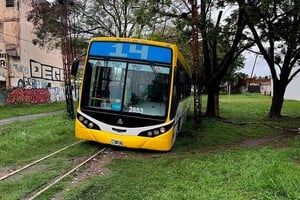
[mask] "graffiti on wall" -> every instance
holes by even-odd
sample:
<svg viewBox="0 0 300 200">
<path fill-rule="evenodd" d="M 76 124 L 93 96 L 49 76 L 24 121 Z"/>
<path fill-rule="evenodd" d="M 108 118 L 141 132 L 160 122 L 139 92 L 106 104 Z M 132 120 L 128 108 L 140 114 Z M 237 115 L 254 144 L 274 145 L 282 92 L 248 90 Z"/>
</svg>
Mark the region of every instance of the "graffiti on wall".
<svg viewBox="0 0 300 200">
<path fill-rule="evenodd" d="M 8 93 L 6 101 L 11 104 L 22 103 L 22 102 L 27 103 L 35 104 L 39 103 L 43 103 L 51 101 L 59 101 L 64 100 L 64 88 L 61 86 L 64 78 L 63 74 L 63 70 L 57 67 L 52 66 L 43 64 L 37 61 L 30 59 L 30 66 L 26 67 L 21 65 L 13 64 L 12 67 L 13 74 L 9 77 L 14 78 L 13 84 L 16 88 L 9 92 Z"/>
<path fill-rule="evenodd" d="M 54 66 L 46 65 L 31 59 L 30 62 L 30 70 L 26 67 L 22 66 L 16 66 L 14 67 L 15 71 L 21 72 L 24 75 L 21 77 L 19 76 L 16 87 L 21 88 L 46 88 L 51 87 L 51 82 L 62 82 L 64 77 L 63 76 L 63 70 Z M 27 75 L 26 77 L 26 74 L 30 74 L 29 76 Z"/>
<path fill-rule="evenodd" d="M 50 94 L 48 90 L 46 89 L 27 89 L 17 88 L 8 93 L 8 96 L 6 101 L 11 104 L 24 103 L 36 104 L 41 103 L 45 103 L 50 101 Z"/>
<path fill-rule="evenodd" d="M 5 81 L 6 79 L 6 71 L 7 69 L 6 64 L 6 60 L 7 54 L 2 52 L 1 48 L 0 51 L 0 81 Z"/>
<path fill-rule="evenodd" d="M 48 90 L 50 94 L 50 101 L 60 101 L 65 99 L 65 88 L 63 87 L 50 87 L 52 88 L 48 88 Z"/>
<path fill-rule="evenodd" d="M 40 63 L 34 60 L 30 60 L 31 77 L 34 78 L 38 78 L 46 80 L 57 81 L 63 81 L 63 69 L 47 65 L 43 64 Z"/>
</svg>

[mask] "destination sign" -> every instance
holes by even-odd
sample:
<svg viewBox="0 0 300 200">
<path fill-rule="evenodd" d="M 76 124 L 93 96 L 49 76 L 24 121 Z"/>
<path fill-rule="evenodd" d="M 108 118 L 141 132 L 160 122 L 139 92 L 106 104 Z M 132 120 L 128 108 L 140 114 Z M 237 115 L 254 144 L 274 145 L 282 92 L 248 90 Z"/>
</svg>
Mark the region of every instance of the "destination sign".
<svg viewBox="0 0 300 200">
<path fill-rule="evenodd" d="M 99 41 L 95 41 L 91 43 L 91 44 L 89 52 L 89 55 L 94 56 L 116 57 L 141 60 L 146 60 L 154 62 L 156 62 L 171 63 L 172 59 L 172 53 L 171 48 L 162 47 L 143 44 L 130 43 L 122 42 L 113 42 Z"/>
</svg>

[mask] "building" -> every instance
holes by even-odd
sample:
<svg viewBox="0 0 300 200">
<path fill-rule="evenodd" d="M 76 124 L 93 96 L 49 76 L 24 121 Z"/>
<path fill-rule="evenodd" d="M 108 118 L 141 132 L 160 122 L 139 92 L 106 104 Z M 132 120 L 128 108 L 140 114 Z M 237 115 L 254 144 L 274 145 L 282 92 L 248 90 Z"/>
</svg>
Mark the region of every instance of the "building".
<svg viewBox="0 0 300 200">
<path fill-rule="evenodd" d="M 271 88 L 272 90 L 271 82 L 271 78 L 267 77 L 263 78 L 259 78 L 253 77 L 255 78 L 251 78 L 241 79 L 239 85 L 240 83 L 240 89 L 241 93 L 247 92 L 254 93 L 258 93 L 266 95 L 271 95 Z"/>
<path fill-rule="evenodd" d="M 62 56 L 60 49 L 52 50 L 42 49 L 37 46 L 33 45 L 32 40 L 36 38 L 33 32 L 34 29 L 33 24 L 27 21 L 27 12 L 32 9 L 31 4 L 32 1 L 26 0 L 4 0 L 0 2 L 0 86 L 0 103 L 8 100 L 13 102 L 17 99 L 8 99 L 14 95 L 25 98 L 28 103 L 38 103 L 46 100 L 51 101 L 64 100 L 64 80 Z M 41 2 L 46 0 L 38 0 Z"/>
</svg>

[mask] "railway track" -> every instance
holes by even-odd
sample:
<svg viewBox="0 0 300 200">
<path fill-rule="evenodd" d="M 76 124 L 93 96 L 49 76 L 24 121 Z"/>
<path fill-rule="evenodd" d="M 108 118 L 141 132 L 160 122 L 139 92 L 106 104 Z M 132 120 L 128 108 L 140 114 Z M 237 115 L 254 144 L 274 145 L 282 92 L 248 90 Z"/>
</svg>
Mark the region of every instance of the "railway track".
<svg viewBox="0 0 300 200">
<path fill-rule="evenodd" d="M 30 163 L 22 167 L 7 174 L 1 177 L 0 176 L 0 181 L 1 181 L 10 177 L 25 170 L 26 169 L 36 164 L 53 156 L 69 148 L 70 147 L 75 145 L 83 141 L 78 141 L 74 143 L 73 143 L 62 148 L 41 158 Z"/>
<path fill-rule="evenodd" d="M 102 148 L 90 156 L 79 164 L 78 164 L 74 167 L 66 172 L 62 175 L 52 180 L 49 180 L 49 183 L 40 187 L 36 190 L 32 192 L 24 198 L 27 200 L 32 200 L 39 196 L 46 191 L 58 183 L 66 177 L 73 173 L 81 167 L 89 162 L 106 150 L 106 148 Z M 73 146 L 82 142 L 83 141 L 78 141 L 74 143 L 73 143 L 62 148 L 39 159 L 32 162 L 26 165 L 0 177 L 0 182 L 11 177 L 20 173 L 28 168 L 32 167 L 45 160 Z"/>
<path fill-rule="evenodd" d="M 50 183 L 44 187 L 42 187 L 33 193 L 28 197 L 27 196 L 26 200 L 32 200 L 34 199 L 50 188 L 57 184 L 60 181 L 66 177 L 74 172 L 82 166 L 90 161 L 97 156 L 103 152 L 106 148 L 102 148 L 94 154 L 79 164 L 64 174 L 60 176 Z"/>
</svg>

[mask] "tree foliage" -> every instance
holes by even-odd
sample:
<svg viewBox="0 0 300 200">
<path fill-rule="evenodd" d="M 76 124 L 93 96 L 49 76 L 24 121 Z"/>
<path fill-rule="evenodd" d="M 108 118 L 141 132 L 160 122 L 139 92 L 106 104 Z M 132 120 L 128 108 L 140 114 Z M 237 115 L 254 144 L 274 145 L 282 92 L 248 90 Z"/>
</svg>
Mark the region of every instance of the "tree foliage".
<svg viewBox="0 0 300 200">
<path fill-rule="evenodd" d="M 172 24 L 172 20 L 173 16 L 164 15 L 165 11 L 169 9 L 171 4 L 170 0 L 159 1 L 155 0 L 144 1 L 134 0 L 124 0 L 126 1 L 115 0 L 111 1 L 107 0 L 66 0 L 64 1 L 73 3 L 68 5 L 69 11 L 69 28 L 70 32 L 75 33 L 83 38 L 89 39 L 90 37 L 97 36 L 131 37 L 146 38 L 151 35 L 160 33 L 163 38 L 166 27 Z M 61 24 L 60 19 L 61 7 L 57 0 L 52 3 L 44 2 L 32 3 L 33 9 L 28 14 L 27 20 L 33 22 L 35 26 L 36 34 L 38 36 L 39 44 L 42 46 L 54 38 L 59 38 L 60 34 L 60 28 Z"/>
<path fill-rule="evenodd" d="M 38 2 L 34 1 L 33 0 L 31 4 L 33 8 L 30 12 L 27 13 L 27 20 L 33 23 L 34 27 L 34 32 L 37 38 L 37 39 L 32 40 L 33 44 L 37 45 L 43 48 L 47 48 L 49 49 L 56 48 L 60 46 L 61 30 L 61 24 L 60 19 L 61 7 L 51 5 L 49 2 L 45 1 Z"/>
<path fill-rule="evenodd" d="M 155 0 L 143 1 L 133 0 L 119 1 L 115 0 L 111 1 L 105 0 L 73 0 L 73 4 L 69 6 L 69 26 L 70 33 L 76 34 L 77 40 L 83 39 L 88 39 L 93 36 L 136 37 L 177 43 L 187 57 L 192 57 L 191 47 L 192 43 L 191 38 L 192 32 L 191 27 L 191 6 L 189 0 L 175 0 L 177 1 L 163 0 L 159 1 Z M 236 15 L 229 16 L 223 23 L 219 22 L 222 15 L 222 11 L 218 12 L 220 17 L 217 22 L 212 20 L 211 15 L 222 6 L 218 1 L 201 1 L 201 17 L 199 22 L 201 34 L 202 46 L 203 56 L 199 55 L 203 63 L 203 69 L 201 69 L 202 78 L 205 80 L 209 95 L 207 115 L 214 116 L 218 116 L 218 101 L 211 101 L 211 99 L 217 100 L 219 90 L 219 86 L 225 76 L 236 68 L 235 61 L 238 58 L 245 47 L 241 41 L 243 36 L 241 18 L 238 11 Z M 36 32 L 41 46 L 45 45 L 47 41 L 56 41 L 51 39 L 60 37 L 60 18 L 59 14 L 60 5 L 56 2 L 45 5 L 37 4 L 31 12 L 28 19 L 36 24 Z M 188 59 L 191 66 L 192 59 Z M 42 13 L 47 15 L 38 15 Z"/>
<path fill-rule="evenodd" d="M 256 44 L 261 54 L 262 54 L 270 69 L 273 81 L 273 95 L 271 107 L 268 116 L 271 118 L 279 118 L 281 115 L 281 111 L 284 99 L 284 94 L 287 86 L 292 80 L 295 77 L 300 73 L 300 26 L 299 28 L 300 20 L 300 0 L 283 0 L 275 1 L 263 0 L 261 1 L 250 1 L 248 5 L 246 18 L 247 17 L 248 26 L 251 31 L 253 40 Z"/>
</svg>

